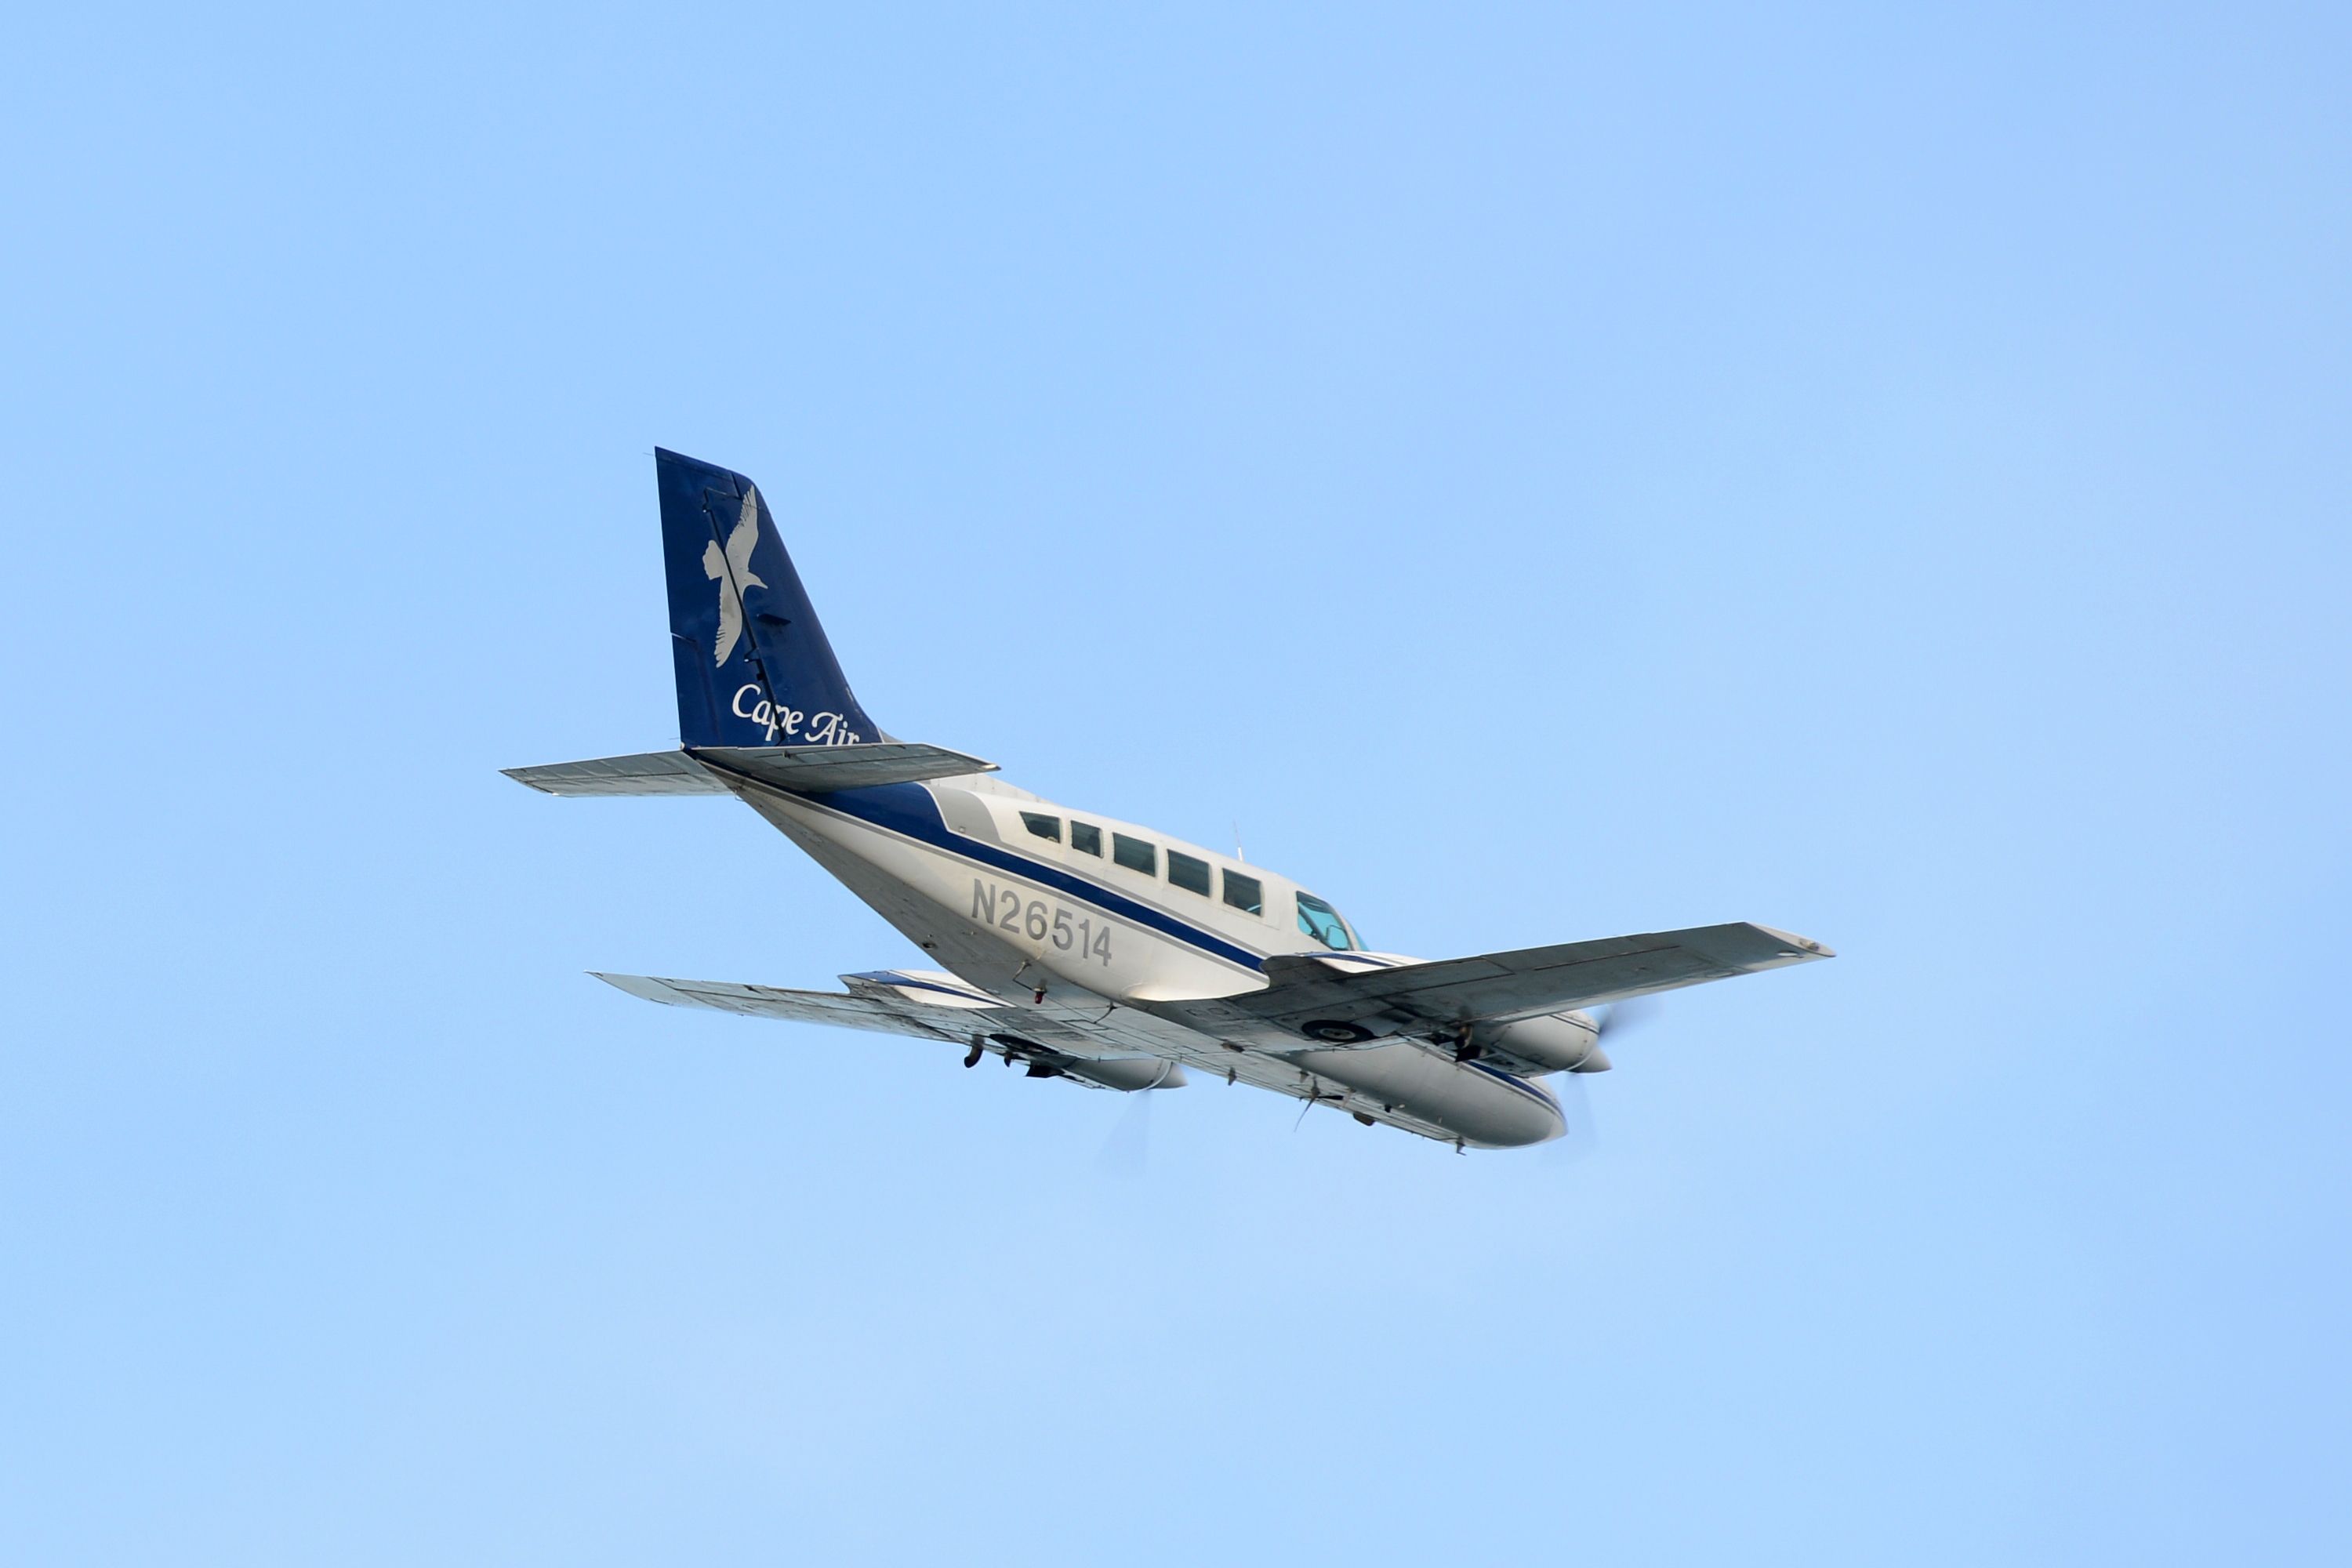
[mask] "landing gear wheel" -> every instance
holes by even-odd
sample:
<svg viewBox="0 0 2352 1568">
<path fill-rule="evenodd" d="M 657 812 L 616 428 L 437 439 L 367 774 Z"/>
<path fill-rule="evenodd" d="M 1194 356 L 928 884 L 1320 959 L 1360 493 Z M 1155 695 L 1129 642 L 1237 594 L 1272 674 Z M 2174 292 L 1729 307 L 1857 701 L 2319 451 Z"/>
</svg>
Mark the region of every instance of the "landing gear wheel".
<svg viewBox="0 0 2352 1568">
<path fill-rule="evenodd" d="M 1369 1041 L 1374 1037 L 1371 1031 L 1355 1024 L 1334 1020 L 1313 1020 L 1303 1025 L 1301 1032 L 1311 1038 L 1332 1045 L 1351 1045 Z"/>
</svg>

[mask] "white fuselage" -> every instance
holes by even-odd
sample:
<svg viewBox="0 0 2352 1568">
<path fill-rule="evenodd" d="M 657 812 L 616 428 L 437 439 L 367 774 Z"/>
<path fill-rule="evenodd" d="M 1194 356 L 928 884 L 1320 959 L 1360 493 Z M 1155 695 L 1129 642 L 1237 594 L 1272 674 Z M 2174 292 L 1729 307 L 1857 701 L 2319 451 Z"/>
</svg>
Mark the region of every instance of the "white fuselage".
<svg viewBox="0 0 2352 1568">
<path fill-rule="evenodd" d="M 1469 1146 L 1510 1146 L 1543 1142 L 1564 1131 L 1559 1104 L 1540 1085 L 1429 1039 L 1403 1038 L 1329 1049 L 1217 1001 L 1265 988 L 1265 959 L 1307 953 L 1342 970 L 1410 963 L 1402 955 L 1362 952 L 1339 916 L 1286 877 L 1133 825 L 1064 807 L 982 775 L 808 796 L 730 776 L 730 787 L 956 977 L 1053 1027 L 1057 1048 L 1105 1060 L 1150 1057 L 1336 1107 Z"/>
</svg>

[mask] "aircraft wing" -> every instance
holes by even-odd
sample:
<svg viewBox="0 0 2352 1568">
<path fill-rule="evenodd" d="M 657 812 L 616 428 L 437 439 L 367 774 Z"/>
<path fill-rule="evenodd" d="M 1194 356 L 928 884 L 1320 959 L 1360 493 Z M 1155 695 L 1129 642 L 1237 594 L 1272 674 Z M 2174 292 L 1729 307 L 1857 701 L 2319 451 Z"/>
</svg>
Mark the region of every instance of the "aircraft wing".
<svg viewBox="0 0 2352 1568">
<path fill-rule="evenodd" d="M 634 995 L 667 1005 L 702 1007 L 748 1016 L 823 1024 L 967 1044 L 977 1035 L 1006 1026 L 998 1017 L 1004 1005 L 945 975 L 939 982 L 897 973 L 844 976 L 851 990 L 841 993 L 803 991 L 761 985 L 596 973 L 593 976 Z"/>
<path fill-rule="evenodd" d="M 1268 990 L 1225 999 L 1253 1015 L 1302 1033 L 1309 1022 L 1359 1026 L 1375 1036 L 1443 1029 L 1468 1022 L 1509 1020 L 1566 1011 L 1834 956 L 1830 950 L 1807 939 L 1754 924 L 1736 923 L 1554 945 L 1456 959 L 1368 969 L 1304 954 L 1267 959 Z"/>
<path fill-rule="evenodd" d="M 944 973 L 884 971 L 842 976 L 849 991 L 838 993 L 810 992 L 751 984 L 603 973 L 594 976 L 632 994 L 667 1005 L 702 1007 L 750 1016 L 822 1024 L 950 1042 L 971 1052 L 964 1065 L 972 1066 L 984 1052 L 1029 1066 L 1029 1076 L 1064 1079 L 1087 1089 L 1126 1090 L 1181 1087 L 1186 1080 L 1181 1067 L 1162 1058 L 1128 1054 L 1107 1058 L 1084 1037 L 1060 1023 L 1010 1006 Z"/>
</svg>

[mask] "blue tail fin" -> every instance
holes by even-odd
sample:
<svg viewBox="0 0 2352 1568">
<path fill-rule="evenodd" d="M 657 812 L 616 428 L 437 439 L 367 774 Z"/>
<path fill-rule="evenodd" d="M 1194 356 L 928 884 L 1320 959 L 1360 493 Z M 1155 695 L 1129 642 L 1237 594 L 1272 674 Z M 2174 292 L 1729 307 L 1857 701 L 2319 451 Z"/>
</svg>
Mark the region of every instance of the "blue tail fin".
<svg viewBox="0 0 2352 1568">
<path fill-rule="evenodd" d="M 883 738 L 853 695 L 774 525 L 772 514 L 751 480 L 728 470 L 658 448 L 656 452 L 682 743 L 688 747 L 848 744 Z"/>
</svg>

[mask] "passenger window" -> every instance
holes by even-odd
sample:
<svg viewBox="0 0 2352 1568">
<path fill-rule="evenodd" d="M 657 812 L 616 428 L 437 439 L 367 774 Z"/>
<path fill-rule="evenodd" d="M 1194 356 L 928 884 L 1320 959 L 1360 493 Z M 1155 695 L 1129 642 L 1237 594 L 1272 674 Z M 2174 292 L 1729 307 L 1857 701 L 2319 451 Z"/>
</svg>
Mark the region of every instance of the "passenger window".
<svg viewBox="0 0 2352 1568">
<path fill-rule="evenodd" d="M 1170 850 L 1168 879 L 1174 885 L 1206 897 L 1210 895 L 1212 887 L 1210 866 L 1204 860 L 1179 851 Z"/>
<path fill-rule="evenodd" d="M 1069 842 L 1072 848 L 1098 858 L 1102 855 L 1101 832 L 1097 826 L 1084 823 L 1073 819 L 1069 825 Z"/>
<path fill-rule="evenodd" d="M 1157 847 L 1150 842 L 1130 837 L 1123 834 L 1113 833 L 1114 862 L 1119 866 L 1157 877 Z"/>
<path fill-rule="evenodd" d="M 1255 915 L 1263 913 L 1262 884 L 1258 879 L 1227 869 L 1223 872 L 1223 903 Z"/>
<path fill-rule="evenodd" d="M 1331 906 L 1310 894 L 1301 891 L 1297 896 L 1298 927 L 1302 931 L 1333 951 L 1350 951 L 1355 949 L 1345 922 Z"/>
<path fill-rule="evenodd" d="M 1055 816 L 1027 812 L 1022 812 L 1021 816 L 1029 833 L 1034 836 L 1058 843 L 1061 839 L 1061 819 Z"/>
</svg>

